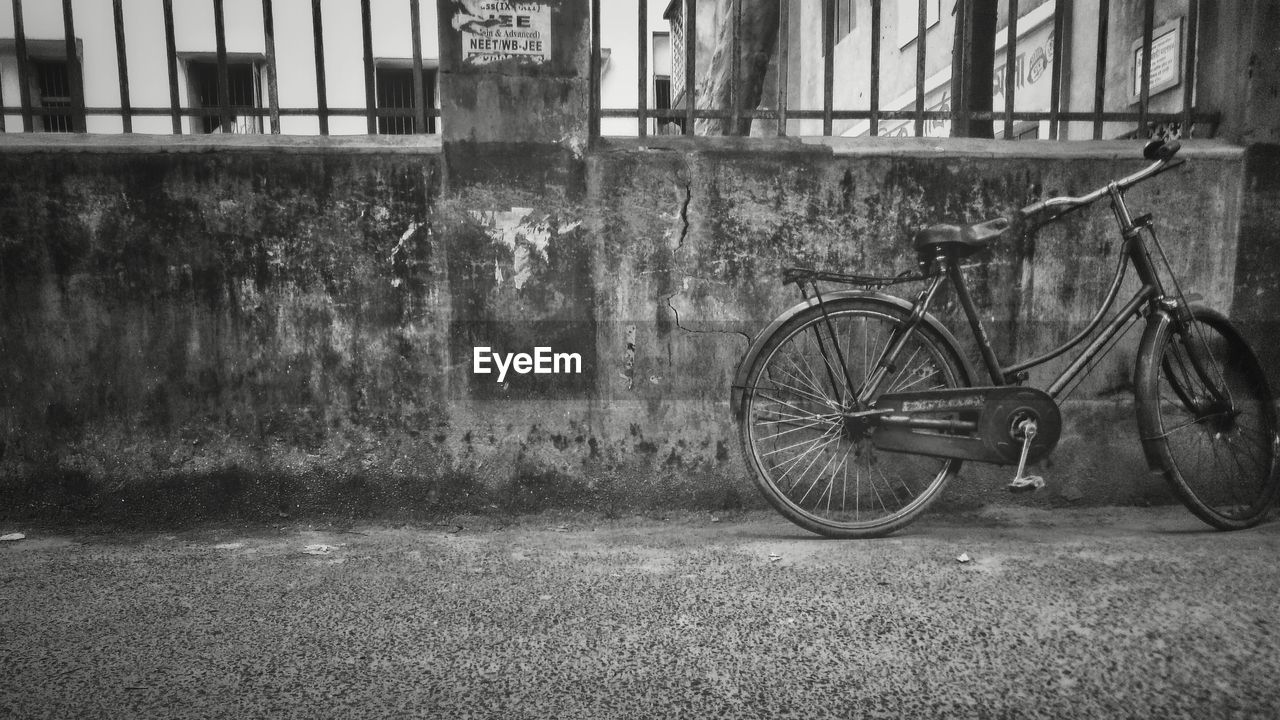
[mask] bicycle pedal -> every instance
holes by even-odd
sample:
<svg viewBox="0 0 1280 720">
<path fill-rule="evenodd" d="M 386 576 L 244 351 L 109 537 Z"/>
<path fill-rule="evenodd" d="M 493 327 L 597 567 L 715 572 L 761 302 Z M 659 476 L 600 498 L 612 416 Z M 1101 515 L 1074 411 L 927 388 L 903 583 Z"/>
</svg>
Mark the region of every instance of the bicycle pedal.
<svg viewBox="0 0 1280 720">
<path fill-rule="evenodd" d="M 1045 481 L 1041 476 L 1035 475 L 1031 475 L 1015 479 L 1007 485 L 1008 490 L 1015 493 L 1024 492 L 1029 492 L 1041 489 L 1045 486 Z"/>
</svg>

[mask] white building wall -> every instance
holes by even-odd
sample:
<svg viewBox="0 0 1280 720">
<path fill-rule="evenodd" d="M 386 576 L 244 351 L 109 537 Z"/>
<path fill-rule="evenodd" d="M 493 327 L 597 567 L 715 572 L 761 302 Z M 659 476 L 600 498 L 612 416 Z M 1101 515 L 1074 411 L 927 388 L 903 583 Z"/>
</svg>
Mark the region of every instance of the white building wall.
<svg viewBox="0 0 1280 720">
<path fill-rule="evenodd" d="M 130 100 L 134 107 L 169 107 L 169 90 L 162 0 L 125 0 L 124 7 Z M 323 9 L 327 103 L 329 107 L 364 108 L 365 96 L 360 3 L 353 0 L 324 0 Z M 310 0 L 273 0 L 279 100 L 280 107 L 316 107 L 317 99 Z M 119 107 L 120 99 L 112 8 L 109 0 L 73 0 L 76 34 L 82 40 L 85 102 L 87 107 Z M 412 58 L 409 0 L 371 0 L 371 20 L 375 58 Z M 173 0 L 177 53 L 214 53 L 216 49 L 212 0 Z M 224 0 L 227 52 L 265 55 L 261 0 Z M 24 3 L 23 27 L 28 40 L 63 41 L 62 3 L 30 0 Z M 423 59 L 428 68 L 438 64 L 435 0 L 421 0 L 420 11 Z M 0 88 L 6 108 L 20 106 L 16 60 L 11 51 L 0 55 Z M 160 116 L 133 116 L 134 132 L 168 134 L 173 130 L 168 114 Z M 365 117 L 329 117 L 330 134 L 365 134 L 367 127 Z M 315 134 L 320 131 L 317 118 L 281 116 L 283 134 Z M 86 122 L 89 133 L 117 133 L 123 130 L 120 116 L 89 115 Z M 0 38 L 14 38 L 13 14 L 7 4 L 0 16 Z M 179 62 L 180 104 L 190 106 L 185 66 Z M 7 132 L 21 131 L 21 115 L 10 113 L 4 117 Z M 183 119 L 184 132 L 190 132 L 190 119 Z"/>
</svg>

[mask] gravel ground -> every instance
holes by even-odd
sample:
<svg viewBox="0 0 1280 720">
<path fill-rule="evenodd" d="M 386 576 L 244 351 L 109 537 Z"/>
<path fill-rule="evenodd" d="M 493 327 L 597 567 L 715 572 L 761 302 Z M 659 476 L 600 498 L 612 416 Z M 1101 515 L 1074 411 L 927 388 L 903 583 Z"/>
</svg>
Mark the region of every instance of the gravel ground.
<svg viewBox="0 0 1280 720">
<path fill-rule="evenodd" d="M 898 535 L 879 541 L 834 542 L 815 538 L 768 514 L 607 520 L 579 515 L 455 519 L 440 525 L 206 527 L 176 532 L 101 532 L 3 527 L 28 537 L 0 545 L 0 718 L 683 718 L 728 717 L 1222 718 L 1280 716 L 1279 522 L 1234 535 L 1211 532 L 1180 508 L 1079 511 L 994 510 L 963 516 L 928 516 Z"/>
</svg>

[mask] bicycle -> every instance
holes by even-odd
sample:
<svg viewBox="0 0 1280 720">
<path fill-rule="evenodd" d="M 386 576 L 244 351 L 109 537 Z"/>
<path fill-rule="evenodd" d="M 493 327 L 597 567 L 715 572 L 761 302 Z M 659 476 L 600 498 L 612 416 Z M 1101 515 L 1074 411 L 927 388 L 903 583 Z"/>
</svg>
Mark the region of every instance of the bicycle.
<svg viewBox="0 0 1280 720">
<path fill-rule="evenodd" d="M 1151 214 L 1133 218 L 1123 195 L 1130 187 L 1184 163 L 1172 161 L 1180 144 L 1153 140 L 1143 151 L 1149 166 L 1083 196 L 1042 199 L 1007 216 L 967 225 L 935 224 L 914 234 L 917 269 L 892 278 L 796 268 L 784 270 L 783 284 L 795 284 L 804 300 L 779 316 L 753 339 L 734 376 L 732 402 L 742 448 L 757 485 L 774 509 L 802 528 L 830 537 L 857 538 L 887 535 L 915 520 L 940 493 L 965 460 L 1018 466 L 1010 490 L 1038 489 L 1044 479 L 1026 473 L 1027 464 L 1045 458 L 1056 446 L 1062 427 L 1059 399 L 1140 319 L 1147 321 L 1137 352 L 1134 387 L 1140 437 L 1148 467 L 1162 473 L 1186 508 L 1215 528 L 1235 531 L 1263 521 L 1280 487 L 1275 403 L 1260 362 L 1239 331 L 1221 313 L 1190 303 L 1198 298 L 1183 293 L 1155 234 Z M 961 260 L 987 247 L 1009 229 L 1047 224 L 1108 197 L 1124 243 L 1114 278 L 1099 310 L 1080 332 L 1047 353 L 1005 367 L 998 359 L 965 281 Z M 972 332 L 989 385 L 974 385 L 981 378 L 951 332 L 928 309 L 945 282 L 949 283 Z M 1026 386 L 1030 369 L 1067 354 L 1089 341 L 1045 390 Z M 1142 285 L 1104 325 L 1131 265 Z M 884 287 L 909 282 L 924 283 L 912 302 L 884 292 Z M 857 287 L 823 295 L 819 282 Z"/>
</svg>

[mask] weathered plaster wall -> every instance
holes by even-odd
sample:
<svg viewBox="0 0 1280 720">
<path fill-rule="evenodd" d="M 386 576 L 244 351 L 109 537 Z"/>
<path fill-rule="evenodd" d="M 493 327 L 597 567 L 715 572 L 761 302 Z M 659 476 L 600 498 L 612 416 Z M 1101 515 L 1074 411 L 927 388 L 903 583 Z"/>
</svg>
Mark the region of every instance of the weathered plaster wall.
<svg viewBox="0 0 1280 720">
<path fill-rule="evenodd" d="M 543 192 L 523 181 L 442 189 L 439 146 L 389 141 L 58 139 L 25 137 L 0 144 L 0 513 L 183 519 L 209 512 L 261 515 L 317 511 L 381 515 L 567 507 L 613 512 L 636 507 L 718 508 L 760 504 L 742 465 L 728 408 L 729 380 L 750 336 L 797 298 L 777 281 L 781 266 L 808 265 L 896 272 L 910 267 L 909 230 L 930 219 L 981 219 L 1027 202 L 1031 192 L 1080 193 L 1136 166 L 1137 145 L 958 142 L 843 143 L 670 139 L 608 143 L 585 156 L 585 192 Z M 1039 351 L 1080 325 L 1106 288 L 1118 251 L 1105 209 L 1023 239 L 1002 241 L 972 272 L 977 300 L 996 320 L 991 328 L 1001 353 Z M 1238 311 L 1256 289 L 1238 284 L 1236 243 L 1246 174 L 1242 151 L 1211 145 L 1187 149 L 1193 165 L 1131 193 L 1139 209 L 1155 212 L 1176 266 L 1213 305 Z M 1141 465 L 1128 391 L 1134 355 L 1123 345 L 1076 394 L 1044 494 L 1018 502 L 1143 502 L 1169 497 Z M 509 377 L 504 384 L 470 372 L 474 346 L 516 353 L 541 345 L 582 355 L 581 375 Z M 954 504 L 1002 500 L 1007 471 L 970 466 L 945 497 Z"/>
</svg>

